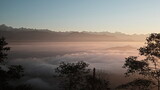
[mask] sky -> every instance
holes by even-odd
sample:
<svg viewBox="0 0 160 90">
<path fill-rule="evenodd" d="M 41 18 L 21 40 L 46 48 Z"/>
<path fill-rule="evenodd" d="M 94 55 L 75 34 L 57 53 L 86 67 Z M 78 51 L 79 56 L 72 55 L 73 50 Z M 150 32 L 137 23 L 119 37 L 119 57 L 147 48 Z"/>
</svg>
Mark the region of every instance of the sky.
<svg viewBox="0 0 160 90">
<path fill-rule="evenodd" d="M 160 32 L 160 0 L 0 0 L 0 24 L 6 24 L 6 25 L 18 28 L 19 27 L 33 28 L 42 29 L 48 29 L 56 31 L 87 31 L 100 32 L 104 31 L 115 32 L 121 32 L 131 34 L 137 33 L 139 34 L 143 34 L 156 32 Z"/>
</svg>

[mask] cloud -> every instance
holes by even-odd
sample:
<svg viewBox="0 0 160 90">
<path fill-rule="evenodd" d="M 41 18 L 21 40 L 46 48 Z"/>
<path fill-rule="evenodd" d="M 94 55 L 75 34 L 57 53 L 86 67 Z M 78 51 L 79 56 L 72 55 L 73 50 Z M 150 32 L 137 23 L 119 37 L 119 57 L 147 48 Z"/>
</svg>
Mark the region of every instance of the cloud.
<svg viewBox="0 0 160 90">
<path fill-rule="evenodd" d="M 51 85 L 50 87 L 49 83 L 46 82 L 39 78 L 32 78 L 34 79 L 30 79 L 26 81 L 26 83 L 32 85 L 32 87 L 33 87 L 39 90 L 44 90 L 45 89 L 46 90 L 51 89 Z"/>
<path fill-rule="evenodd" d="M 110 50 L 102 49 L 87 49 L 86 51 L 84 50 L 74 51 L 67 53 L 68 52 L 61 54 L 59 53 L 53 56 L 49 56 L 35 57 L 31 56 L 33 57 L 18 58 L 14 58 L 14 59 L 9 61 L 10 64 L 16 64 L 21 65 L 24 67 L 25 75 L 23 82 L 29 83 L 35 87 L 35 88 L 39 87 L 43 90 L 44 90 L 45 87 L 45 90 L 56 90 L 56 89 L 58 86 L 59 81 L 52 77 L 55 73 L 54 74 L 54 69 L 57 67 L 60 62 L 71 62 L 84 61 L 90 64 L 89 67 L 90 68 L 92 69 L 94 67 L 97 69 L 104 70 L 108 72 L 109 73 L 121 74 L 125 71 L 124 70 L 122 67 L 123 63 L 124 65 L 125 57 L 132 55 L 137 55 L 137 51 L 136 53 L 133 49 L 132 51 L 128 50 L 125 51 L 121 50 L 114 50 L 108 49 Z M 29 55 L 35 54 L 34 51 L 33 53 L 29 53 Z M 49 52 L 50 54 L 53 52 Z"/>
<path fill-rule="evenodd" d="M 69 62 L 84 61 L 90 64 L 90 68 L 96 67 L 98 69 L 104 69 L 110 72 L 117 73 L 115 72 L 120 71 L 123 69 L 121 68 L 124 62 L 125 58 L 126 57 L 134 53 L 130 52 L 131 53 L 111 52 L 102 53 L 100 52 L 76 52 L 78 53 L 67 54 L 60 56 L 60 55 L 53 57 L 34 58 L 27 58 L 15 59 L 11 61 L 10 60 L 10 64 L 19 64 L 23 66 L 27 75 L 43 77 L 48 76 L 52 76 L 54 74 L 54 70 L 58 65 L 59 63 L 63 61 L 64 62 Z M 114 65 L 114 69 L 113 67 Z"/>
</svg>

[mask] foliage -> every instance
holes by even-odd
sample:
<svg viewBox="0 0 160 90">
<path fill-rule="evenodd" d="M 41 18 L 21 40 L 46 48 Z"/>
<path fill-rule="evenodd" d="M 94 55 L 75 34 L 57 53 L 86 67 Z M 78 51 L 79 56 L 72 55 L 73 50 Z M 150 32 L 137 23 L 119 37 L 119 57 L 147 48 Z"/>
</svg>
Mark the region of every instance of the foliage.
<svg viewBox="0 0 160 90">
<path fill-rule="evenodd" d="M 139 53 L 143 58 L 144 56 L 144 59 L 138 60 L 138 57 L 136 56 L 131 56 L 127 58 L 126 59 L 125 63 L 123 67 L 127 69 L 126 76 L 129 76 L 133 74 L 138 74 L 144 76 L 144 78 L 151 79 L 155 81 L 156 81 L 156 85 L 158 89 L 159 90 L 160 90 L 160 61 L 159 63 L 160 57 L 160 34 L 156 33 L 151 34 L 146 40 L 147 42 L 146 41 L 146 46 L 140 47 L 139 52 Z"/>
<path fill-rule="evenodd" d="M 138 74 L 142 74 L 142 75 L 146 73 L 146 72 L 150 70 L 148 67 L 150 65 L 143 60 L 138 61 L 137 58 L 138 57 L 133 56 L 129 56 L 131 57 L 126 58 L 125 64 L 124 64 L 123 68 L 127 68 L 127 72 L 125 73 L 127 77 L 128 76 L 131 74 L 138 73 Z"/>
<path fill-rule="evenodd" d="M 64 83 L 62 84 L 65 84 L 62 86 L 66 89 L 64 90 L 81 90 L 79 89 L 83 87 L 83 84 L 85 80 L 84 79 L 85 76 L 89 73 L 90 69 L 87 69 L 88 65 L 88 64 L 82 61 L 81 62 L 75 63 L 63 63 L 65 62 L 60 63 L 59 68 L 58 66 L 55 70 L 56 73 L 58 73 L 58 76 L 62 77 L 66 80 L 62 82 Z"/>
<path fill-rule="evenodd" d="M 3 37 L 1 38 L 0 39 L 0 65 L 1 63 L 0 68 L 0 90 L 30 90 L 31 87 L 28 86 L 27 88 L 26 85 L 22 85 L 18 86 L 15 87 L 9 84 L 9 81 L 14 80 L 20 79 L 23 75 L 23 67 L 20 65 L 7 65 L 6 61 L 7 59 L 7 55 L 8 55 L 7 53 L 10 49 L 10 47 L 5 46 L 9 43 L 6 42 L 4 37 Z M 5 66 L 7 69 L 4 69 Z"/>
<path fill-rule="evenodd" d="M 109 83 L 108 79 L 106 79 L 103 77 L 97 75 L 95 76 L 91 75 L 91 70 L 86 68 L 90 65 L 82 61 L 79 62 L 75 63 L 63 63 L 65 62 L 60 63 L 60 64 L 55 70 L 58 75 L 58 76 L 63 78 L 62 80 L 61 87 L 62 87 L 66 90 L 109 90 Z"/>
<path fill-rule="evenodd" d="M 5 46 L 9 43 L 6 42 L 4 37 L 3 37 L 1 38 L 0 39 L 0 64 L 4 63 L 4 62 L 7 58 L 8 53 L 7 55 L 7 53 L 10 49 L 10 47 Z"/>
</svg>

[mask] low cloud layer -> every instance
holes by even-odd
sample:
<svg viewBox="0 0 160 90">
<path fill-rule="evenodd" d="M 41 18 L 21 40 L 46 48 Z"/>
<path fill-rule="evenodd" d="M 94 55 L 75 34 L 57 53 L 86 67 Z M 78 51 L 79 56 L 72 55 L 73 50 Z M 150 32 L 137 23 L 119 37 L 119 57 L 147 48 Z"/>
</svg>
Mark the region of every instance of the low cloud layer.
<svg viewBox="0 0 160 90">
<path fill-rule="evenodd" d="M 28 57 L 23 57 L 19 56 L 19 58 L 12 58 L 12 60 L 9 60 L 9 63 L 12 64 L 16 64 L 24 66 L 25 76 L 21 81 L 25 82 L 23 83 L 28 83 L 32 85 L 35 89 L 42 90 L 58 90 L 58 85 L 59 81 L 55 78 L 52 76 L 55 74 L 54 69 L 58 66 L 60 62 L 71 62 L 84 61 L 90 64 L 89 67 L 90 68 L 92 69 L 94 67 L 97 69 L 104 70 L 108 72 L 108 73 L 117 74 L 122 74 L 124 73 L 124 69 L 122 67 L 123 63 L 124 65 L 125 57 L 132 55 L 137 55 L 137 53 L 136 48 L 131 47 L 131 49 L 128 49 L 124 51 L 121 49 L 119 48 L 123 48 L 126 46 L 122 47 L 118 47 L 118 49 L 113 48 L 115 47 L 109 48 L 105 48 L 101 46 L 101 47 L 84 48 L 80 49 L 80 47 L 76 49 L 76 47 L 75 46 L 73 51 L 71 48 L 71 46 L 69 46 L 70 48 L 63 49 L 67 51 L 64 51 L 60 48 L 59 47 L 60 51 L 59 53 L 58 48 L 53 52 L 56 52 L 58 53 L 52 56 L 46 56 L 36 57 L 40 53 L 42 52 L 43 53 L 45 52 L 50 54 L 54 53 L 50 51 L 46 52 L 45 50 L 39 51 L 38 53 L 34 53 L 37 51 L 33 50 L 34 51 L 29 53 L 22 50 L 20 51 L 23 51 L 24 55 L 28 55 Z M 17 50 L 13 51 L 16 55 L 16 51 Z M 35 54 L 36 56 L 32 56 L 30 55 L 34 55 Z M 61 52 L 64 54 L 59 54 Z M 66 52 L 69 51 L 69 53 Z"/>
<path fill-rule="evenodd" d="M 44 88 L 47 90 L 49 90 L 57 87 L 58 86 L 58 82 L 54 79 L 53 74 L 54 76 L 54 70 L 58 65 L 59 63 L 63 61 L 64 62 L 71 62 L 84 61 L 90 64 L 89 68 L 93 68 L 94 67 L 98 69 L 107 71 L 109 73 L 122 74 L 124 70 L 123 68 L 122 70 L 122 66 L 124 63 L 124 58 L 128 56 L 128 53 L 117 53 L 117 51 L 114 55 L 112 51 L 112 53 L 93 53 L 79 52 L 81 53 L 68 54 L 61 56 L 50 57 L 38 58 L 34 58 L 16 59 L 9 62 L 12 64 L 19 64 L 23 66 L 25 70 L 25 76 L 30 78 L 24 79 L 24 82 L 28 83 L 35 87 L 36 88 L 40 88 L 43 90 Z"/>
</svg>

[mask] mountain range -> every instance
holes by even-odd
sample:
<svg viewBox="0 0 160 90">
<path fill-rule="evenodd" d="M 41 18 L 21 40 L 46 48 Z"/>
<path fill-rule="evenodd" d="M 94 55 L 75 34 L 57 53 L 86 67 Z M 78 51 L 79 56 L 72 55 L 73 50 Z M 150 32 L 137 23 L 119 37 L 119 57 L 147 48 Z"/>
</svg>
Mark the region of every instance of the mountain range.
<svg viewBox="0 0 160 90">
<path fill-rule="evenodd" d="M 14 28 L 10 26 L 8 26 L 4 24 L 3 24 L 1 25 L 0 26 L 0 36 L 1 36 L 5 37 L 8 41 L 13 42 L 135 42 L 144 41 L 148 34 L 134 34 L 130 35 L 119 32 L 112 33 L 110 32 L 92 32 L 82 31 L 84 32 L 72 31 L 64 32 L 58 31 L 54 31 L 46 29 L 37 29 L 23 28 Z"/>
</svg>

